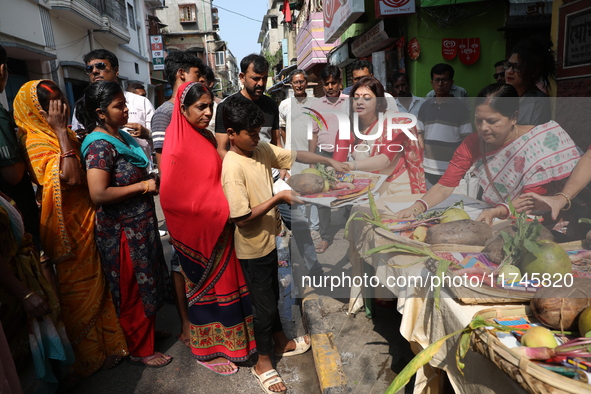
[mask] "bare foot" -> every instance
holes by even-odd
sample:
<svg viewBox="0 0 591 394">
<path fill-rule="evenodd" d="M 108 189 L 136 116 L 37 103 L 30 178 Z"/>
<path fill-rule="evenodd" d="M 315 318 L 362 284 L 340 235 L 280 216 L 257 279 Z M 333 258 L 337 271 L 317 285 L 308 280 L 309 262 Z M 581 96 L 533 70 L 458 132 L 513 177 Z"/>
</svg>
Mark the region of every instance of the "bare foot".
<svg viewBox="0 0 591 394">
<path fill-rule="evenodd" d="M 270 360 L 267 356 L 267 360 L 261 360 L 261 356 L 259 354 L 259 360 L 255 366 L 255 370 L 258 375 L 262 374 L 273 369 L 274 369 Z M 283 382 L 279 382 L 269 387 L 270 390 L 276 392 L 281 392 L 287 390 L 287 388 Z M 275 377 L 272 377 L 263 382 L 273 379 Z"/>
<path fill-rule="evenodd" d="M 105 360 L 101 368 L 103 370 L 108 370 L 115 367 L 116 366 L 121 362 L 122 357 L 119 355 L 108 355 L 110 356 L 106 356 Z"/>
</svg>

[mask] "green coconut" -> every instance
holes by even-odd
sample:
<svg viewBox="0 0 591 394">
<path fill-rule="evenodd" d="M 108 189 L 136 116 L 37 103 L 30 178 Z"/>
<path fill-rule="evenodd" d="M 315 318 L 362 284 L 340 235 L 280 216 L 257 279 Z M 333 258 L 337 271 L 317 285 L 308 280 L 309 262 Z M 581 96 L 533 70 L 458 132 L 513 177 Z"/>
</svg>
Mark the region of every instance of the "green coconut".
<svg viewBox="0 0 591 394">
<path fill-rule="evenodd" d="M 584 336 L 591 331 L 591 306 L 590 306 L 583 310 L 583 311 L 579 316 L 578 320 L 578 324 L 580 336 Z"/>
<path fill-rule="evenodd" d="M 552 241 L 546 240 L 542 240 L 537 242 L 540 249 L 539 253 L 535 253 L 527 252 L 521 261 L 519 265 L 521 272 L 531 278 L 531 274 L 538 274 L 537 277 L 541 280 L 543 274 L 547 273 L 552 275 L 557 274 L 564 275 L 572 272 L 572 264 L 566 251 L 559 245 Z"/>
</svg>

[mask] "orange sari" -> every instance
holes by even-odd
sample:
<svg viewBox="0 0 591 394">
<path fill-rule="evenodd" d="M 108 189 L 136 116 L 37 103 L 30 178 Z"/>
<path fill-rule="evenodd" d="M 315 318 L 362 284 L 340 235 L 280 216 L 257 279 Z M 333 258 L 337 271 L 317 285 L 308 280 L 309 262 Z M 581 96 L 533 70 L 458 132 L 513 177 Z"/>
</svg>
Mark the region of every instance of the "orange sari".
<svg viewBox="0 0 591 394">
<path fill-rule="evenodd" d="M 100 368 L 108 355 L 129 355 L 123 333 L 119 324 L 102 268 L 94 238 L 95 209 L 86 185 L 72 186 L 60 182 L 60 146 L 56 135 L 40 112 L 41 108 L 37 95 L 38 81 L 29 81 L 21 87 L 14 101 L 14 115 L 22 145 L 26 148 L 30 175 L 35 183 L 42 187 L 41 226 L 41 239 L 44 251 L 55 264 L 59 286 L 59 299 L 68 336 L 74 348 L 76 361 L 72 367 L 74 373 L 82 377 L 89 376 Z M 80 145 L 73 131 L 68 130 L 70 140 L 78 153 Z"/>
</svg>

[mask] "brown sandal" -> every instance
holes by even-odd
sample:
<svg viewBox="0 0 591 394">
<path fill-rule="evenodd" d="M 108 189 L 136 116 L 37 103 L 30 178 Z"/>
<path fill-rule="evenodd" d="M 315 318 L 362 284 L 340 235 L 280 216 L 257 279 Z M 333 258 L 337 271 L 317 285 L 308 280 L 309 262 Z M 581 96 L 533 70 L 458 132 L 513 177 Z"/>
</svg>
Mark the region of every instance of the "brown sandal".
<svg viewBox="0 0 591 394">
<path fill-rule="evenodd" d="M 316 253 L 320 254 L 325 252 L 328 248 L 330 244 L 329 243 L 328 241 L 324 240 L 323 240 L 319 242 L 317 247 L 315 249 Z"/>
</svg>

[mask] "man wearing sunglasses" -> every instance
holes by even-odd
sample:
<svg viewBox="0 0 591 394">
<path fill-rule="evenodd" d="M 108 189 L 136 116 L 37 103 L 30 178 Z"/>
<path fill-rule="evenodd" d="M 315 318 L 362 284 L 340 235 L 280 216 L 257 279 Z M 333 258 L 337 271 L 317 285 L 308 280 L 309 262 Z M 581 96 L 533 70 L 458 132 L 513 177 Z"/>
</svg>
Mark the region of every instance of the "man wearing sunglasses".
<svg viewBox="0 0 591 394">
<path fill-rule="evenodd" d="M 123 90 L 129 112 L 128 124 L 124 125 L 124 129 L 135 138 L 146 154 L 149 160 L 149 170 L 153 170 L 153 165 L 151 144 L 151 121 L 155 111 L 151 102 L 146 98 L 134 93 Z M 91 83 L 99 81 L 107 81 L 118 82 L 118 60 L 115 54 L 105 49 L 99 49 L 90 52 L 84 56 L 85 70 L 89 77 Z M 72 129 L 76 131 L 83 128 L 77 120 L 74 111 L 72 122 Z"/>
<path fill-rule="evenodd" d="M 494 64 L 495 72 L 493 75 L 493 77 L 496 81 L 497 84 L 506 84 L 505 75 L 505 67 L 504 69 L 505 60 L 500 60 L 502 61 L 499 61 Z"/>
</svg>

